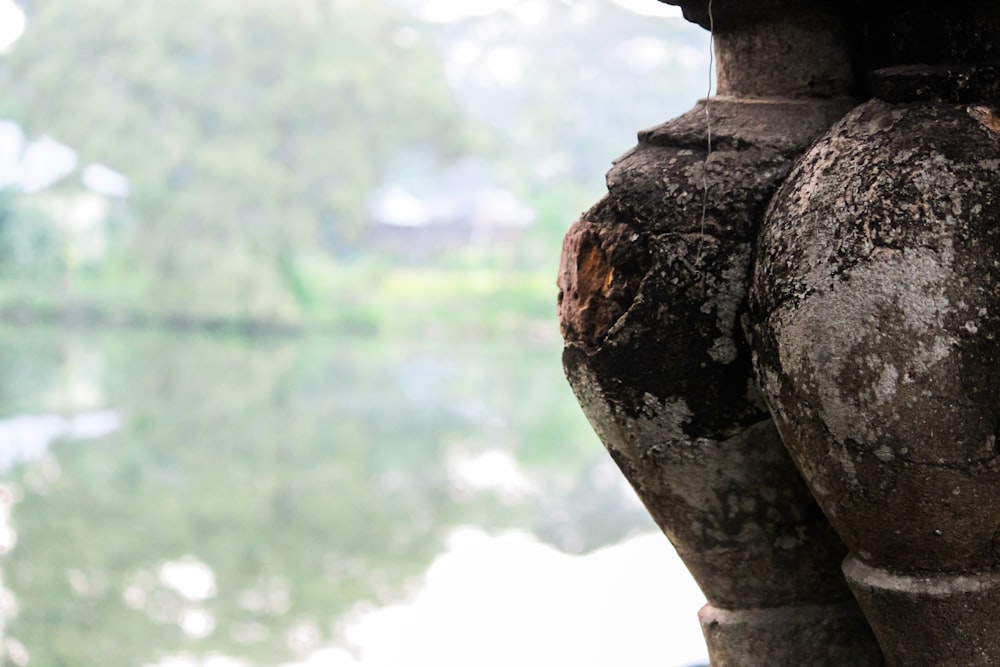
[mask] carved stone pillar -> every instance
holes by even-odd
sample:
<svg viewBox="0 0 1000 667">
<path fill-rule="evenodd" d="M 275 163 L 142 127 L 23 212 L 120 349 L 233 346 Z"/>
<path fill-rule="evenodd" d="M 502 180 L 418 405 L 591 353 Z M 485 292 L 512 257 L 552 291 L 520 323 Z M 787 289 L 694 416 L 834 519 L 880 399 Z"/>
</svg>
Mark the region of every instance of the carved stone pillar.
<svg viewBox="0 0 1000 667">
<path fill-rule="evenodd" d="M 1000 71 L 996 62 L 998 8 L 994 2 L 883 3 L 883 51 L 891 66 L 872 77 L 877 98 L 850 112 L 804 156 L 774 199 L 760 236 L 753 288 L 754 348 L 759 378 L 785 442 L 819 502 L 852 552 L 843 569 L 892 666 L 960 667 L 1000 665 L 1000 319 Z"/>
<path fill-rule="evenodd" d="M 845 549 L 811 496 L 785 450 L 752 378 L 750 351 L 740 323 L 745 313 L 752 247 L 768 201 L 806 147 L 854 104 L 848 95 L 852 74 L 838 9 L 814 0 L 752 3 L 716 0 L 713 11 L 719 67 L 719 97 L 700 102 L 691 112 L 639 135 L 639 145 L 617 161 L 607 177 L 609 194 L 572 226 L 565 239 L 559 277 L 559 312 L 565 343 L 563 367 L 582 407 L 606 447 L 689 568 L 710 601 L 700 614 L 713 666 L 862 666 L 882 664 L 880 653 L 839 571 Z M 688 17 L 708 25 L 705 0 L 681 2 Z M 706 150 L 711 127 L 712 151 Z"/>
</svg>

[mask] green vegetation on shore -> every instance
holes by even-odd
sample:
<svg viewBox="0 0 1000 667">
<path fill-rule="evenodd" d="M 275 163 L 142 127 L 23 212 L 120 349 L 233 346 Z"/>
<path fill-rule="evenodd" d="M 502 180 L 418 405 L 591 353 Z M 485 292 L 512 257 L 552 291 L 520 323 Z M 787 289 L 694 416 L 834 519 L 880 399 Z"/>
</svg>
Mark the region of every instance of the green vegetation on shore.
<svg viewBox="0 0 1000 667">
<path fill-rule="evenodd" d="M 442 25 L 405 10 L 403 2 L 286 0 L 130 2 L 126 0 L 24 0 L 29 29 L 11 52 L 0 56 L 0 118 L 18 124 L 26 143 L 48 136 L 77 152 L 76 172 L 37 192 L 0 187 L 0 316 L 5 322 L 62 321 L 267 330 L 420 331 L 451 324 L 462 330 L 490 332 L 523 331 L 552 318 L 559 239 L 573 217 L 601 195 L 601 175 L 610 158 L 628 147 L 636 130 L 689 105 L 699 72 L 690 67 L 693 35 L 677 21 L 654 21 L 598 0 L 541 2 L 543 23 L 523 24 L 513 10 Z M 529 227 L 500 227 L 490 243 L 427 244 L 419 229 L 409 228 L 413 253 L 379 247 L 381 229 L 371 209 L 378 191 L 396 185 L 425 203 L 440 195 L 448 174 L 470 163 L 476 182 L 452 184 L 451 197 L 474 185 L 504 189 L 536 215 Z M 85 165 L 104 165 L 128 178 L 128 195 L 96 195 L 78 178 Z M 465 209 L 454 222 L 427 226 L 427 230 L 459 229 L 479 213 Z M 663 66 L 636 67 L 634 60 L 652 52 Z"/>
</svg>

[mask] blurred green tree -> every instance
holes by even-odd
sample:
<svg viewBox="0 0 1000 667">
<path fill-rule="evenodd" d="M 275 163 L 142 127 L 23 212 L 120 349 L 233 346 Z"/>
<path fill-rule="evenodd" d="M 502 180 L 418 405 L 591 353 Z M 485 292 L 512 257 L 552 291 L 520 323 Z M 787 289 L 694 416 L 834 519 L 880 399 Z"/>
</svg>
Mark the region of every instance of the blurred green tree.
<svg viewBox="0 0 1000 667">
<path fill-rule="evenodd" d="M 135 223 L 121 248 L 131 274 L 146 282 L 146 298 L 196 315 L 200 301 L 210 313 L 291 316 L 295 301 L 290 286 L 297 249 L 320 242 L 332 250 L 360 236 L 366 224 L 365 199 L 382 178 L 382 165 L 401 149 L 420 150 L 443 160 L 461 152 L 472 136 L 444 81 L 438 56 L 419 25 L 377 1 L 262 0 L 214 1 L 50 0 L 27 4 L 30 27 L 15 50 L 0 63 L 0 115 L 21 122 L 29 135 L 47 133 L 77 149 L 83 160 L 106 163 L 130 177 Z"/>
</svg>

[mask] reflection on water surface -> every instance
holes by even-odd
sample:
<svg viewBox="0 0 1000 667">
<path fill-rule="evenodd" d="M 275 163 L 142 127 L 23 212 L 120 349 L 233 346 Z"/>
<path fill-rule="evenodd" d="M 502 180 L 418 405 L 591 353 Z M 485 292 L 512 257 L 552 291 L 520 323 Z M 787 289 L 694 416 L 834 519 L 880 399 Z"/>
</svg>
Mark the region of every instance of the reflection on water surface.
<svg viewBox="0 0 1000 667">
<path fill-rule="evenodd" d="M 143 332 L 7 331 L 0 333 L 0 469 L 8 538 L 4 565 L 5 659 L 15 665 L 199 666 L 304 665 L 346 666 L 564 664 L 686 665 L 704 660 L 695 614 L 701 597 L 594 439 L 561 378 L 557 349 L 540 342 L 269 339 Z"/>
</svg>

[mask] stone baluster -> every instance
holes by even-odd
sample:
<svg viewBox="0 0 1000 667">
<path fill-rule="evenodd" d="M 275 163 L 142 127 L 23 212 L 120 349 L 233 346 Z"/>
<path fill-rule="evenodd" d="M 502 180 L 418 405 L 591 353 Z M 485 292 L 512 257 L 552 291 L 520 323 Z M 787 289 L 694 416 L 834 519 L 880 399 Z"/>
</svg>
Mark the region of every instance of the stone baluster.
<svg viewBox="0 0 1000 667">
<path fill-rule="evenodd" d="M 715 0 L 712 10 L 718 66 L 718 97 L 699 102 L 690 113 L 639 134 L 639 144 L 616 162 L 607 177 L 608 195 L 571 227 L 565 239 L 559 277 L 559 314 L 565 342 L 563 365 L 580 404 L 607 449 L 691 571 L 710 602 L 699 614 L 714 667 L 757 666 L 863 667 L 882 663 L 878 648 L 839 570 L 846 550 L 810 494 L 786 452 L 752 378 L 750 349 L 740 324 L 746 310 L 752 247 L 769 200 L 808 145 L 855 104 L 849 96 L 853 74 L 843 19 L 835 3 L 798 0 L 763 2 Z M 709 26 L 707 0 L 678 0 L 688 18 Z"/>
<path fill-rule="evenodd" d="M 1000 666 L 1000 310 L 1000 7 L 993 2 L 910 2 L 874 3 L 870 49 L 888 64 L 871 78 L 875 98 L 846 115 L 805 155 L 775 197 L 760 236 L 752 289 L 753 343 L 759 380 L 784 440 L 816 498 L 852 552 L 843 569 L 891 665 L 941 667 Z"/>
</svg>

